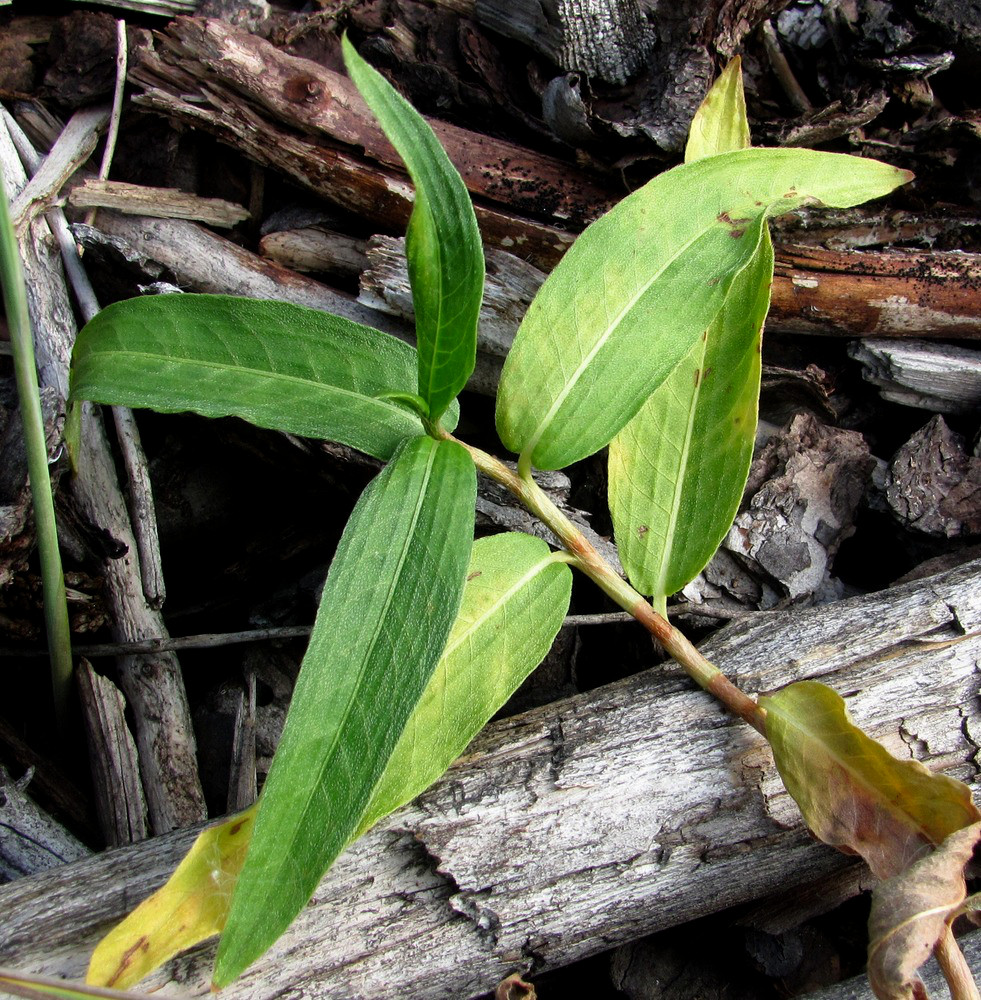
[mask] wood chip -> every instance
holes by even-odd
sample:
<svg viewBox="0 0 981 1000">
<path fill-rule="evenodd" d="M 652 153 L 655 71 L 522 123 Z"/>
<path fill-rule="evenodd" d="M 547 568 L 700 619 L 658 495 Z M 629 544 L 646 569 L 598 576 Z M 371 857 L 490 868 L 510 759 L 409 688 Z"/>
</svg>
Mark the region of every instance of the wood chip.
<svg viewBox="0 0 981 1000">
<path fill-rule="evenodd" d="M 250 217 L 248 210 L 232 202 L 217 198 L 207 198 L 185 193 L 173 188 L 161 188 L 90 178 L 71 190 L 69 201 L 73 206 L 83 208 L 109 208 L 131 215 L 189 220 L 229 229 Z"/>
</svg>

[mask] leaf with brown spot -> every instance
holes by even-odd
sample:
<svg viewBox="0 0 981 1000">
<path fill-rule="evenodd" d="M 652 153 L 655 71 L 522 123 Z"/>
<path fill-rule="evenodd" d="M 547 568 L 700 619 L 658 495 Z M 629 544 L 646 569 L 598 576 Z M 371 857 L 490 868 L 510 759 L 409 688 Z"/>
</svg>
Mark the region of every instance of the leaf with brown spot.
<svg viewBox="0 0 981 1000">
<path fill-rule="evenodd" d="M 944 842 L 953 833 L 980 820 L 981 814 L 972 801 L 970 789 L 960 781 L 934 773 L 917 761 L 897 759 L 853 724 L 841 697 L 825 685 L 805 680 L 759 700 L 767 713 L 766 727 L 780 776 L 802 811 L 806 824 L 819 839 L 847 853 L 860 854 L 879 878 L 891 878 Z"/>
<path fill-rule="evenodd" d="M 913 1000 L 922 985 L 916 972 L 948 929 L 948 922 L 959 912 L 966 895 L 964 870 L 981 835 L 981 823 L 974 823 L 951 834 L 940 847 L 899 874 L 880 883 L 873 893 L 869 925 L 868 975 L 874 994 L 881 1000 Z"/>
<path fill-rule="evenodd" d="M 155 968 L 179 952 L 221 932 L 225 924 L 231 892 L 242 866 L 251 837 L 256 806 L 202 832 L 167 883 L 132 912 L 100 941 L 91 958 L 86 979 L 91 985 L 127 987 L 133 985 Z"/>
</svg>

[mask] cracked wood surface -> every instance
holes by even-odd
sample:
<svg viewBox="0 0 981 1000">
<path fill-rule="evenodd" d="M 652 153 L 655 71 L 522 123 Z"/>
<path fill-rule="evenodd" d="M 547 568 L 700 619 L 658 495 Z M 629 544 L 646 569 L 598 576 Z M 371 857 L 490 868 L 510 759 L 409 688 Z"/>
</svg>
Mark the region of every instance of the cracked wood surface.
<svg viewBox="0 0 981 1000">
<path fill-rule="evenodd" d="M 812 840 L 779 782 L 768 750 L 758 734 L 731 719 L 669 663 L 595 691 L 490 725 L 436 786 L 353 845 L 320 884 L 313 901 L 283 938 L 224 995 L 231 997 L 460 998 L 483 993 L 512 971 L 554 967 L 715 910 L 812 883 L 848 868 L 852 861 Z M 702 648 L 748 691 L 761 691 L 810 676 L 832 683 L 845 697 L 856 720 L 897 754 L 917 758 L 954 776 L 976 783 L 980 714 L 977 668 L 981 659 L 981 560 L 937 576 L 839 604 L 758 614 L 725 629 Z M 0 888 L 0 906 L 7 917 L 0 933 L 0 964 L 78 977 L 99 934 L 165 878 L 194 836 L 185 830 Z M 183 995 L 205 996 L 213 948 L 207 946 L 171 963 L 149 983 Z"/>
</svg>

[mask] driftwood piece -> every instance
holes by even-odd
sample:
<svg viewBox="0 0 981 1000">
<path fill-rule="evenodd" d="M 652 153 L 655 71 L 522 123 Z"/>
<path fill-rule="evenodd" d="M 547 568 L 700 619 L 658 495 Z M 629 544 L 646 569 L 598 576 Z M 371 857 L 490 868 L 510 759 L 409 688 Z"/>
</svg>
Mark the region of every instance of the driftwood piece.
<svg viewBox="0 0 981 1000">
<path fill-rule="evenodd" d="M 120 681 L 134 714 L 144 785 L 154 829 L 159 832 L 188 825 L 206 816 L 196 771 L 194 738 L 178 661 L 171 652 L 149 657 L 125 657 L 120 664 Z M 102 564 L 115 639 L 124 641 L 166 635 L 162 616 L 148 605 L 143 593 L 136 543 L 116 475 L 115 464 L 100 420 L 89 411 L 83 421 L 79 473 L 71 482 L 71 499 L 83 521 L 97 527 L 111 553 Z M 36 219 L 26 228 L 21 244 L 41 385 L 55 389 L 62 400 L 67 399 L 69 360 L 76 329 L 57 249 L 44 220 Z M 1 127 L 0 140 L 7 184 L 23 187 L 27 180 L 17 160 L 7 127 Z"/>
<path fill-rule="evenodd" d="M 226 992 L 230 998 L 266 998 L 288 988 L 313 998 L 469 997 L 484 992 L 515 970 L 539 971 L 761 895 L 808 884 L 854 863 L 807 836 L 760 737 L 731 718 L 669 665 L 490 726 L 434 787 L 351 847 L 323 880 L 308 908 L 275 947 Z M 720 632 L 702 650 L 751 692 L 809 677 L 818 677 L 844 691 L 855 719 L 894 752 L 973 783 L 977 779 L 981 717 L 975 669 L 981 646 L 981 561 L 950 573 L 828 607 L 762 613 Z M 159 885 L 189 844 L 193 833 L 183 831 L 0 889 L 0 907 L 9 915 L 0 933 L 0 964 L 77 977 L 99 933 L 143 894 Z M 150 982 L 202 997 L 207 989 L 211 948 L 170 964 Z"/>
<path fill-rule="evenodd" d="M 871 253 L 823 250 L 809 247 L 780 246 L 777 254 L 771 316 L 767 327 L 793 333 L 846 334 L 880 337 L 916 337 L 975 338 L 981 336 L 981 315 L 977 302 L 977 288 L 981 278 L 981 255 L 957 252 L 894 251 Z"/>
<path fill-rule="evenodd" d="M 0 880 L 14 880 L 72 862 L 90 855 L 91 851 L 68 831 L 34 803 L 28 793 L 32 772 L 15 781 L 0 764 Z"/>
<path fill-rule="evenodd" d="M 547 275 L 512 253 L 489 247 L 485 252 L 486 266 L 486 281 L 479 319 L 478 342 L 481 348 L 488 353 L 504 358 L 512 345 L 515 333 L 527 309 Z M 403 237 L 375 236 L 369 241 L 365 269 L 361 275 L 359 301 L 376 309 L 408 319 L 414 317 L 414 312 Z"/>
<path fill-rule="evenodd" d="M 205 198 L 170 188 L 149 187 L 121 182 L 90 178 L 72 189 L 68 200 L 73 206 L 81 208 L 110 208 L 130 215 L 191 220 L 223 228 L 230 228 L 249 218 L 248 210 L 239 205 L 221 198 Z"/>
<path fill-rule="evenodd" d="M 365 267 L 367 241 L 336 232 L 324 226 L 315 225 L 266 233 L 262 238 L 259 247 L 262 255 L 286 267 L 303 272 L 317 272 L 357 278 Z"/>
<path fill-rule="evenodd" d="M 138 752 L 125 720 L 125 701 L 118 689 L 109 679 L 96 673 L 87 660 L 82 659 L 76 669 L 76 681 L 85 722 L 97 812 L 107 847 L 116 847 L 142 840 L 148 836 L 146 801 L 140 781 Z"/>
<path fill-rule="evenodd" d="M 410 327 L 389 315 L 370 308 L 314 280 L 252 253 L 194 223 L 175 219 L 155 219 L 122 215 L 108 211 L 100 213 L 97 228 L 76 225 L 73 230 L 84 246 L 107 248 L 142 267 L 149 261 L 171 273 L 181 289 L 279 300 L 334 313 L 413 342 L 414 335 Z M 468 388 L 489 395 L 495 393 L 501 362 L 481 349 Z"/>
<path fill-rule="evenodd" d="M 304 78 L 311 63 L 287 55 L 250 36 L 247 48 L 228 58 L 216 39 L 237 37 L 229 26 L 207 21 L 207 33 L 198 25 L 192 38 L 209 42 L 208 73 L 192 60 L 178 70 L 145 46 L 138 50 L 131 78 L 147 88 L 135 101 L 192 127 L 203 129 L 255 161 L 284 172 L 320 196 L 359 214 L 381 229 L 403 230 L 411 210 L 412 188 L 398 168 L 373 164 L 295 129 L 312 127 L 318 114 L 274 91 L 274 81 Z M 977 254 L 856 253 L 777 245 L 778 264 L 768 325 L 770 330 L 851 335 L 981 337 L 981 322 L 973 300 L 981 267 Z M 542 270 L 550 270 L 572 242 L 575 234 L 529 216 L 536 211 L 534 200 L 522 197 L 492 205 L 479 199 L 475 207 L 483 238 L 489 246 L 507 249 Z M 563 164 L 563 186 L 588 219 L 599 214 L 623 192 L 596 191 L 596 183 L 570 164 Z M 487 192 L 473 181 L 474 150 L 485 150 L 488 139 L 474 132 L 450 153 L 476 195 Z M 235 60 L 256 46 L 257 59 L 273 58 L 278 74 L 246 73 Z M 181 19 L 182 31 L 188 36 L 197 19 Z M 237 86 L 244 73 L 251 90 L 243 94 Z M 501 200 L 511 191 L 503 183 L 497 193 Z M 338 128 L 337 139 L 358 141 Z M 334 81 L 314 74 L 318 87 Z M 287 104 L 283 120 L 295 127 L 280 125 L 279 112 Z M 316 100 L 320 103 L 330 91 L 322 90 Z M 525 150 L 521 163 L 535 155 Z"/>
<path fill-rule="evenodd" d="M 109 108 L 99 107 L 76 112 L 37 171 L 11 202 L 10 211 L 16 229 L 23 230 L 32 219 L 45 212 L 65 183 L 89 157 L 97 145 L 99 132 L 109 120 Z"/>
<path fill-rule="evenodd" d="M 825 602 L 841 596 L 843 588 L 829 572 L 840 544 L 854 533 L 855 513 L 872 483 L 873 460 L 866 440 L 857 432 L 826 426 L 807 414 L 800 414 L 785 428 L 773 435 L 753 458 L 742 509 L 715 556 L 699 576 L 684 588 L 683 594 L 689 602 L 723 608 L 739 605 L 768 608 L 785 599 Z"/>
<path fill-rule="evenodd" d="M 952 413 L 969 412 L 981 407 L 981 352 L 963 347 L 912 340 L 890 341 L 871 338 L 851 343 L 848 354 L 861 363 L 865 380 L 879 387 L 882 399 L 933 412 Z"/>
<path fill-rule="evenodd" d="M 144 47 L 130 78 L 152 87 L 160 80 L 209 86 L 216 80 L 285 124 L 311 134 L 324 134 L 341 143 L 361 148 L 370 160 L 400 169 L 402 162 L 348 76 L 328 70 L 320 64 L 285 53 L 263 39 L 216 19 L 183 17 L 173 20 L 159 37 L 159 49 L 155 57 Z M 497 203 L 538 217 L 586 222 L 611 207 L 607 191 L 580 172 L 571 177 L 567 162 L 434 119 L 429 122 L 472 193 Z"/>
</svg>

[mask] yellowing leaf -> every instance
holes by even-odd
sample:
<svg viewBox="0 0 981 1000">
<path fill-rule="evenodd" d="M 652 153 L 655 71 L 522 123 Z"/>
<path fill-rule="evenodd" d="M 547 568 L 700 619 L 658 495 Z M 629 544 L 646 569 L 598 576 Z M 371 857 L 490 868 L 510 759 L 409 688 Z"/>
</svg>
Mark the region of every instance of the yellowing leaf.
<svg viewBox="0 0 981 1000">
<path fill-rule="evenodd" d="M 571 569 L 540 539 L 520 533 L 503 533 L 474 542 L 460 610 L 436 669 L 416 706 L 359 823 L 355 836 L 428 787 L 452 762 L 548 652 L 568 610 L 572 581 Z M 99 943 L 89 965 L 89 984 L 131 986 L 173 955 L 223 931 L 232 894 L 251 837 L 256 806 L 202 832 L 167 883 L 132 912 Z"/>
<path fill-rule="evenodd" d="M 685 163 L 707 156 L 750 147 L 750 139 L 741 69 L 741 60 L 738 56 L 731 60 L 712 86 L 692 120 L 684 158 Z"/>
<path fill-rule="evenodd" d="M 805 680 L 759 700 L 765 710 L 767 735 L 783 782 L 801 809 L 807 825 L 819 839 L 847 853 L 859 853 L 880 878 L 893 877 L 962 828 L 981 820 L 968 787 L 958 780 L 934 773 L 917 761 L 897 759 L 853 724 L 841 697 L 825 685 Z"/>
<path fill-rule="evenodd" d="M 981 835 L 981 823 L 974 823 L 950 835 L 939 848 L 898 875 L 882 882 L 873 893 L 869 925 L 868 977 L 878 1000 L 912 1000 L 918 980 L 916 973 L 947 929 L 947 923 L 959 909 L 966 894 L 964 870 Z"/>
<path fill-rule="evenodd" d="M 179 952 L 221 932 L 224 928 L 233 887 L 241 869 L 252 833 L 256 808 L 254 807 L 202 832 L 167 883 L 139 906 L 100 941 L 91 958 L 86 979 L 90 985 L 129 987 Z"/>
</svg>

